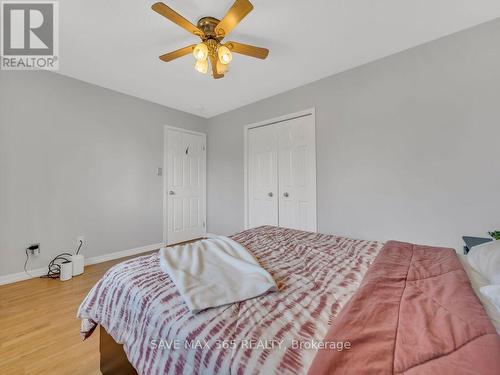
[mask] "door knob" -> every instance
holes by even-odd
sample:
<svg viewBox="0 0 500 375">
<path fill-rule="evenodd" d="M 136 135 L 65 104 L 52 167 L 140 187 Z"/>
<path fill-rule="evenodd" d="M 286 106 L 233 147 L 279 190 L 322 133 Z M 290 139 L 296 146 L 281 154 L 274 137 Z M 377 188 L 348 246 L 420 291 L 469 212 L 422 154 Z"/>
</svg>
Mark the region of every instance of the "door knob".
<svg viewBox="0 0 500 375">
<path fill-rule="evenodd" d="M 273 197 L 273 193 L 271 192 L 269 192 L 268 195 L 269 197 Z"/>
<path fill-rule="evenodd" d="M 175 192 L 171 190 L 169 191 L 169 195 L 175 195 Z"/>
<path fill-rule="evenodd" d="M 286 198 L 290 197 L 289 196 L 289 193 L 287 192 L 286 192 L 282 195 Z"/>
</svg>

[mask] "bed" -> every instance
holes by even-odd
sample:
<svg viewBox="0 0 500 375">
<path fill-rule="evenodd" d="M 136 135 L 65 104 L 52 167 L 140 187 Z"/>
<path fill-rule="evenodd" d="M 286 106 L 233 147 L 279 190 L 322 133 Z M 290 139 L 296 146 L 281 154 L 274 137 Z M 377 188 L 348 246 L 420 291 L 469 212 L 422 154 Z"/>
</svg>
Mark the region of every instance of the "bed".
<svg viewBox="0 0 500 375">
<path fill-rule="evenodd" d="M 89 336 L 97 326 L 101 326 L 101 369 L 103 373 L 125 373 L 125 369 L 142 374 L 307 374 L 352 373 L 348 369 L 367 369 L 370 363 L 376 364 L 372 373 L 428 373 L 429 364 L 447 365 L 446 357 L 472 352 L 476 354 L 470 364 L 481 370 L 486 364 L 492 374 L 500 372 L 500 346 L 498 336 L 467 281 L 464 271 L 453 250 L 425 247 L 395 242 L 364 241 L 329 235 L 265 226 L 238 233 L 231 238 L 246 247 L 277 282 L 279 290 L 253 299 L 192 314 L 169 278 L 160 268 L 158 254 L 140 257 L 121 263 L 111 268 L 93 288 L 80 306 L 78 316 L 82 321 L 81 333 L 84 338 Z M 419 277 L 433 282 L 433 292 L 449 300 L 412 311 L 414 301 L 423 301 L 408 292 Z M 436 329 L 431 318 L 455 300 L 449 288 L 460 295 L 456 300 L 471 306 L 461 313 L 441 317 L 447 324 Z M 432 342 L 407 341 L 412 318 L 434 329 Z M 422 356 L 417 349 L 423 342 L 427 351 Z M 112 359 L 123 369 L 117 372 Z M 477 343 L 484 349 L 477 353 Z M 401 315 L 403 306 L 409 312 Z M 441 333 L 446 340 L 438 339 Z M 351 335 L 345 327 L 352 329 Z"/>
</svg>

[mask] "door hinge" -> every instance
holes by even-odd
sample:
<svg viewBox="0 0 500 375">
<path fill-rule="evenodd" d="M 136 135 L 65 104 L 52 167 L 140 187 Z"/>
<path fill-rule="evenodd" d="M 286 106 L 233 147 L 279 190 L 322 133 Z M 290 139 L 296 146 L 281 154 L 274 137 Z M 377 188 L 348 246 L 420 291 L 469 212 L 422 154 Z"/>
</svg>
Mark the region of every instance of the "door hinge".
<svg viewBox="0 0 500 375">
<path fill-rule="evenodd" d="M 203 227 L 205 227 L 206 223 L 205 225 L 205 221 L 203 221 Z"/>
<path fill-rule="evenodd" d="M 202 146 L 202 151 L 205 151 L 205 146 Z"/>
</svg>

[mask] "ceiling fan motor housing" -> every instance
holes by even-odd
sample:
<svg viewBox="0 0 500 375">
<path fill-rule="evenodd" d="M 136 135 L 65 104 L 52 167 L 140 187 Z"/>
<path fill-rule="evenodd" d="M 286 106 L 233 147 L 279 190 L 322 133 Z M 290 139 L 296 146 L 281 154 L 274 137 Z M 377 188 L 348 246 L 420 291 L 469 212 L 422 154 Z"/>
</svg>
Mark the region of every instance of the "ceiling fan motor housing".
<svg viewBox="0 0 500 375">
<path fill-rule="evenodd" d="M 203 17 L 198 21 L 197 26 L 198 28 L 202 30 L 205 35 L 205 40 L 208 39 L 217 39 L 220 41 L 223 37 L 222 35 L 218 37 L 217 36 L 215 30 L 216 27 L 219 23 L 221 21 L 213 17 Z"/>
</svg>

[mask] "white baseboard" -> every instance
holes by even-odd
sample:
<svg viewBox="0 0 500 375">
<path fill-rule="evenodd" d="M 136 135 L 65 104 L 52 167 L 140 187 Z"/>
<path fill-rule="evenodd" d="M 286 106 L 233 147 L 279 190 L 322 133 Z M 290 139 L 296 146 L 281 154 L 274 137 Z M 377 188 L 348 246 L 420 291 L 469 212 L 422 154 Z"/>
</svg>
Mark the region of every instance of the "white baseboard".
<svg viewBox="0 0 500 375">
<path fill-rule="evenodd" d="M 16 282 L 39 277 L 47 273 L 48 270 L 47 267 L 43 267 L 45 268 L 41 268 L 29 270 L 29 274 L 28 274 L 24 272 L 17 273 L 0 276 L 0 285 L 10 284 Z"/>
<path fill-rule="evenodd" d="M 163 243 L 158 243 L 137 248 L 120 251 L 93 257 L 85 259 L 85 265 L 90 265 L 104 262 L 121 258 L 140 254 L 146 252 L 156 250 L 164 246 Z M 23 272 L 11 274 L 0 276 L 0 285 L 3 285 L 25 280 L 39 277 L 47 273 L 48 269 L 46 267 L 41 268 L 29 270 L 29 274 Z"/>
<path fill-rule="evenodd" d="M 162 243 L 158 243 L 156 244 L 148 245 L 146 246 L 132 249 L 115 252 L 85 259 L 85 264 L 90 265 L 104 262 L 121 258 L 135 255 L 150 251 L 157 250 L 165 245 Z"/>
</svg>

